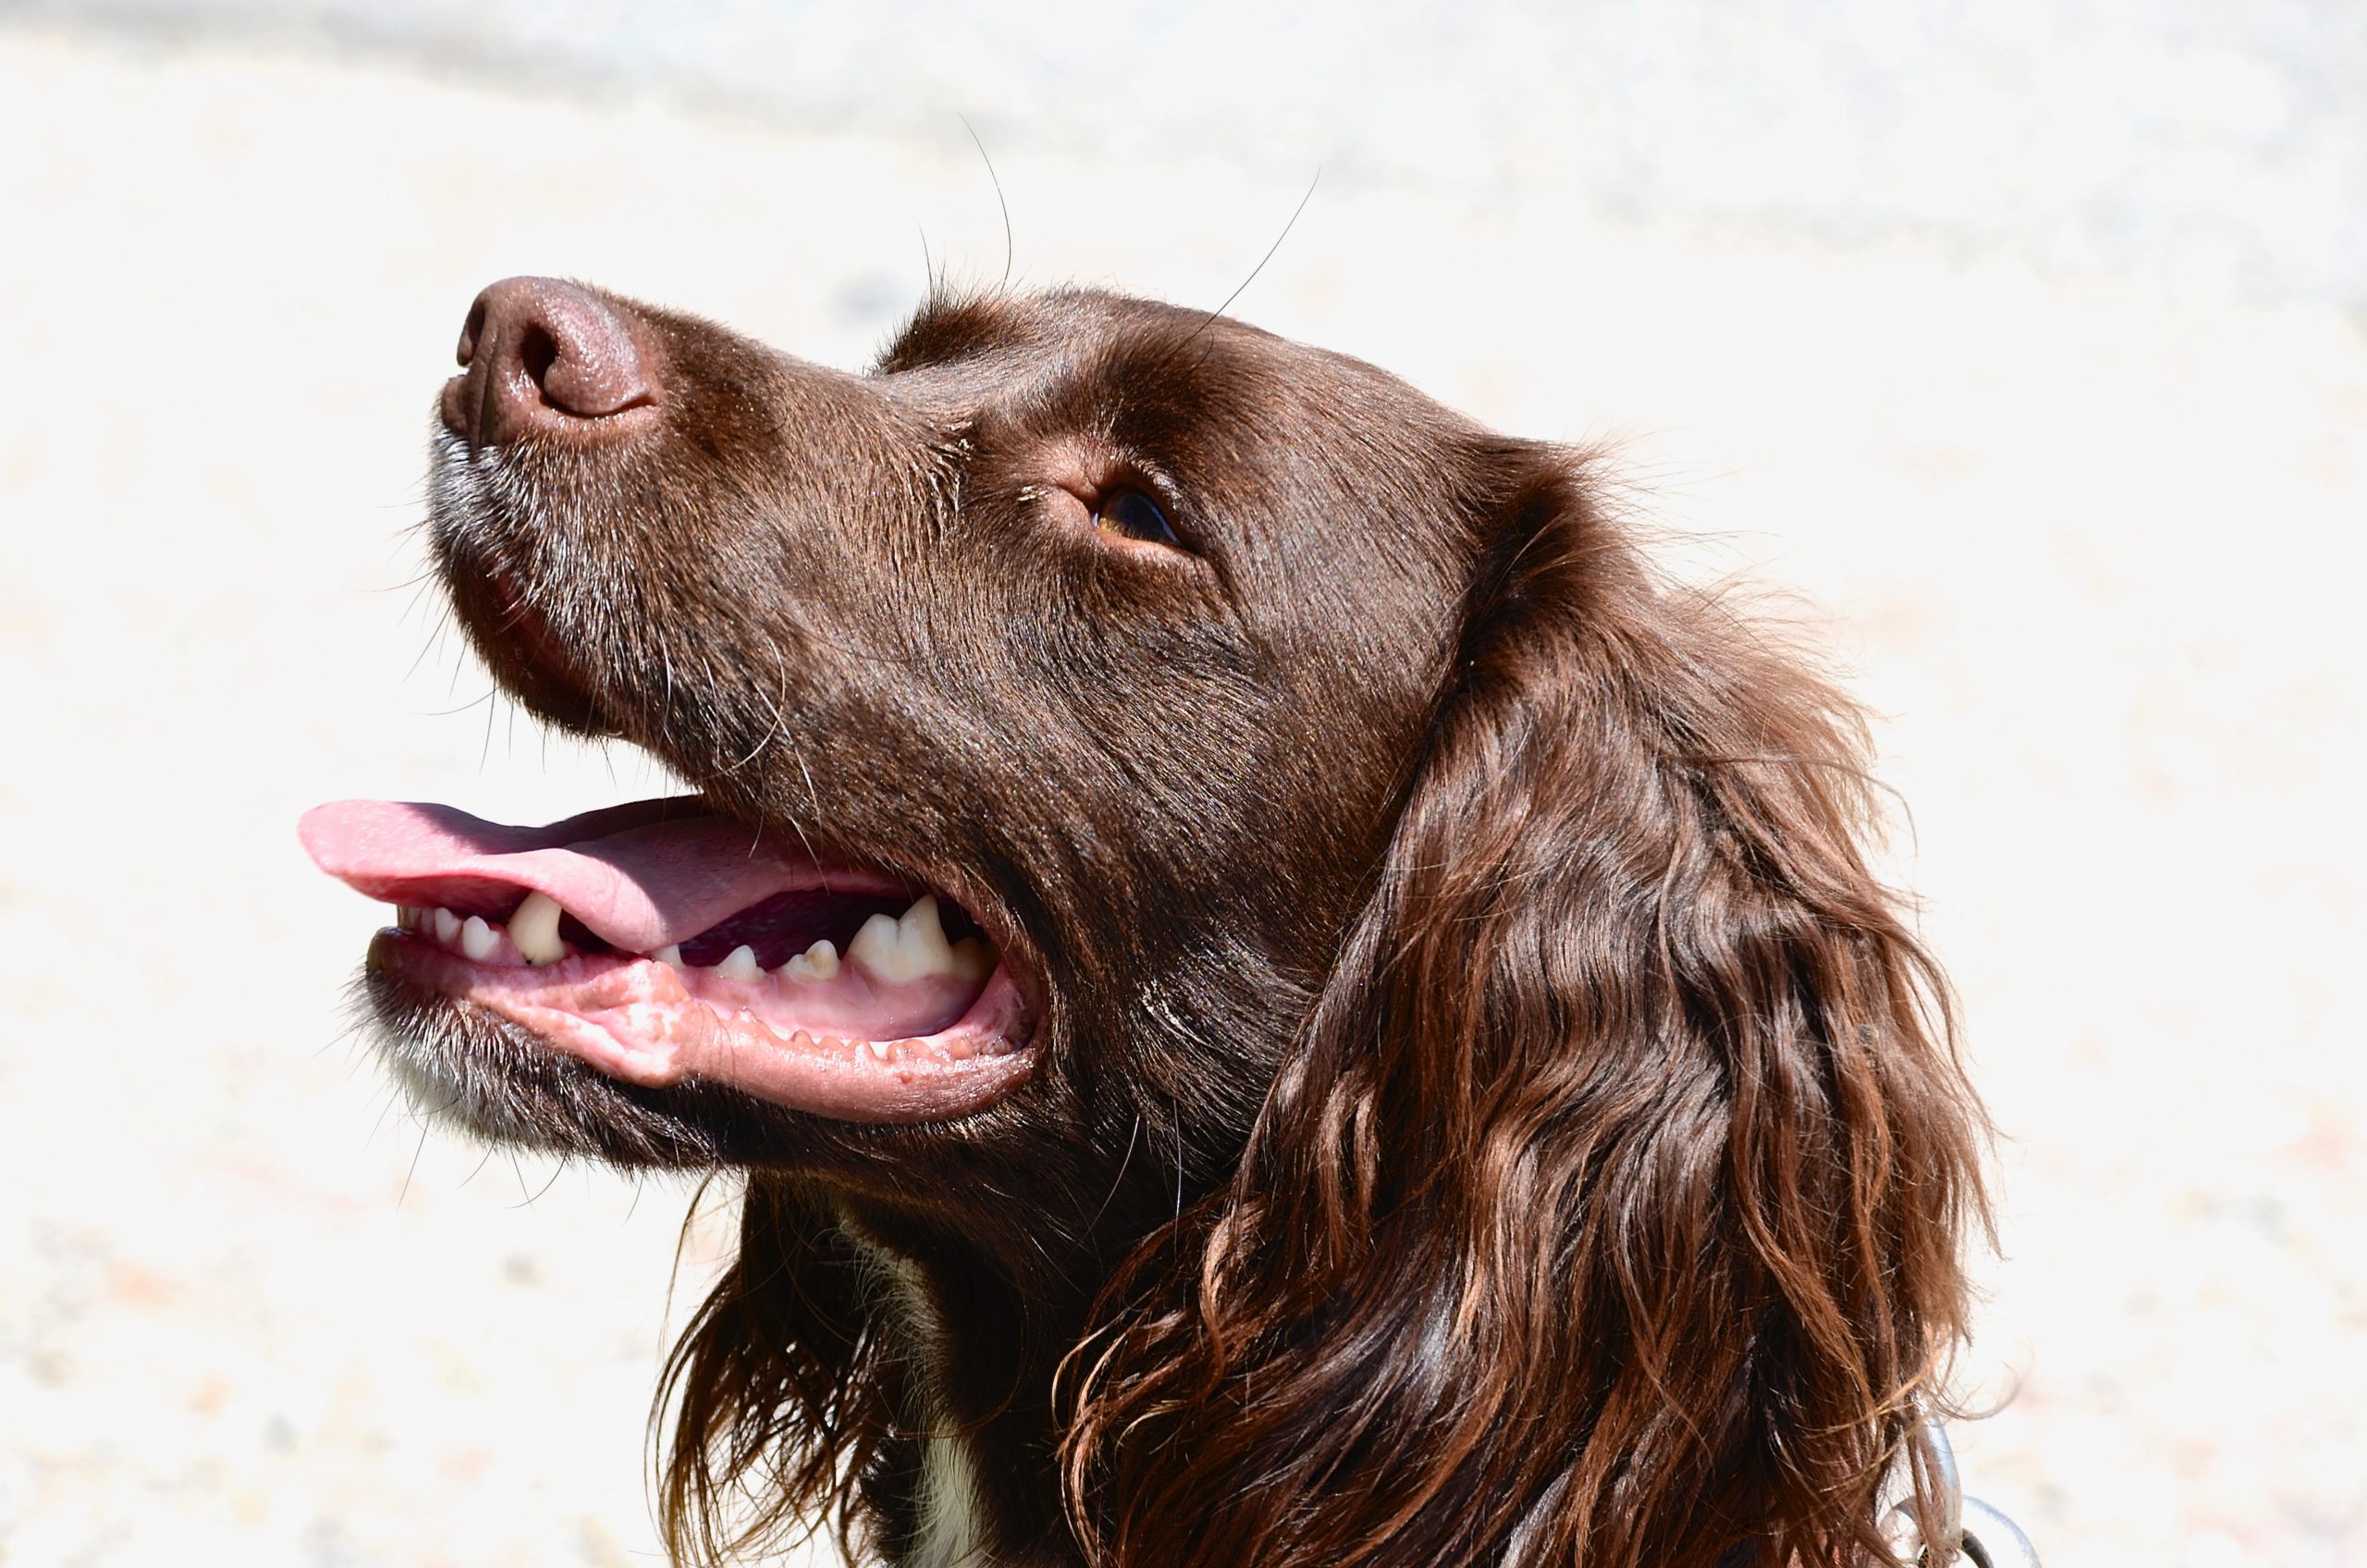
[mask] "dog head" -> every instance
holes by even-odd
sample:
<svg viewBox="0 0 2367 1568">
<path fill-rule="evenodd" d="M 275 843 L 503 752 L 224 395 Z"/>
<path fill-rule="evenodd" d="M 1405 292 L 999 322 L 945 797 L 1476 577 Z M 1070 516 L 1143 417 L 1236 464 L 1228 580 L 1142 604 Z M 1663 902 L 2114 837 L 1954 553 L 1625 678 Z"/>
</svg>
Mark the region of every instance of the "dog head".
<svg viewBox="0 0 2367 1568">
<path fill-rule="evenodd" d="M 431 540 L 469 636 L 508 690 L 554 724 L 642 744 L 705 796 L 504 840 L 439 815 L 328 811 L 310 829 L 337 868 L 402 905 L 506 922 L 533 888 L 531 860 L 578 846 L 592 863 L 550 891 L 621 876 L 645 893 L 638 925 L 568 906 L 567 986 L 537 972 L 519 997 L 491 997 L 421 932 L 386 937 L 371 970 L 379 1010 L 400 1017 L 404 1068 L 489 1132 L 632 1158 L 803 1162 L 822 1144 L 926 1141 L 960 1116 L 1126 1124 L 1152 1098 L 1160 1122 L 1240 1133 L 1364 886 L 1438 689 L 1500 476 L 1491 441 L 1372 369 L 1201 314 L 1089 292 L 932 306 L 866 377 L 802 364 L 706 324 L 540 280 L 513 280 L 480 300 L 441 412 Z M 924 892 L 998 960 L 991 1024 L 959 1062 L 909 1045 L 882 1059 L 819 1041 L 926 1038 L 927 1006 L 867 1032 L 859 1008 L 703 1008 L 644 954 L 673 947 L 716 966 L 748 904 L 827 885 L 843 908 L 798 911 L 788 941 L 824 931 L 843 962 L 863 922 Z M 816 1038 L 814 1071 L 770 1071 L 767 1023 Z M 1184 1066 L 1215 1050 L 1235 1064 L 1218 1084 Z M 526 1043 L 566 1012 L 560 1057 Z M 659 1033 L 623 1017 L 632 1009 L 680 1010 Z M 755 940 L 767 972 L 805 949 Z"/>
<path fill-rule="evenodd" d="M 307 820 L 323 865 L 406 912 L 372 947 L 365 989 L 394 1063 L 422 1098 L 492 1134 L 630 1161 L 749 1167 L 745 1253 L 686 1343 L 668 1504 L 680 1545 L 754 1476 L 773 1491 L 753 1531 L 829 1501 L 913 1528 L 874 1300 L 823 1280 L 860 1244 L 923 1259 L 938 1306 L 1011 1329 L 995 1385 L 945 1403 L 1047 1412 L 1004 1458 L 1045 1478 L 990 1505 L 1004 1539 L 1065 1530 L 1126 1563 L 1548 1561 L 1699 1562 L 1752 1538 L 1816 1562 L 1871 1543 L 1873 1496 L 1962 1317 L 1956 1229 L 1978 1207 L 1973 1110 L 1952 1061 L 1941 983 L 1867 868 L 1860 741 L 1847 704 L 1707 597 L 1657 583 L 1594 497 L 1579 456 L 1486 433 L 1369 366 L 1207 315 L 1090 290 L 932 302 L 863 376 L 801 363 L 706 323 L 548 280 L 515 279 L 481 296 L 440 410 L 430 539 L 463 626 L 505 688 L 552 724 L 645 747 L 698 791 L 535 829 L 501 829 L 442 808 L 350 802 Z"/>
</svg>

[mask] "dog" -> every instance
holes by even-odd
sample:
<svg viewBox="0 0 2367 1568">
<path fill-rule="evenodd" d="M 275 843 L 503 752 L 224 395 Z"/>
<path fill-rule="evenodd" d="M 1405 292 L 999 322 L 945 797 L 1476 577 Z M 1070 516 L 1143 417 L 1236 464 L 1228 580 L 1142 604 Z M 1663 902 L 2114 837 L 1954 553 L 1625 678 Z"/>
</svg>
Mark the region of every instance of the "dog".
<svg viewBox="0 0 2367 1568">
<path fill-rule="evenodd" d="M 1968 1320 L 1963 1247 L 1984 1218 L 1981 1113 L 1959 1065 L 1946 982 L 1866 859 L 1876 824 L 1859 715 L 1810 665 L 1720 596 L 1655 576 L 1590 453 L 1491 434 L 1371 366 L 1210 314 L 1091 289 L 933 297 L 865 374 L 806 364 L 705 321 L 558 280 L 516 278 L 476 300 L 438 409 L 427 539 L 461 626 L 504 690 L 555 728 L 642 746 L 697 790 L 530 828 L 496 826 L 440 805 L 345 802 L 309 814 L 302 838 L 320 866 L 398 912 L 371 942 L 359 990 L 389 1068 L 423 1107 L 489 1138 L 641 1166 L 737 1173 L 739 1252 L 673 1352 L 659 1395 L 661 1525 L 678 1562 L 758 1554 L 828 1527 L 850 1554 L 899 1563 L 1654 1568 L 1882 1562 L 1885 1485 L 1936 1506 L 1922 1427 Z"/>
</svg>

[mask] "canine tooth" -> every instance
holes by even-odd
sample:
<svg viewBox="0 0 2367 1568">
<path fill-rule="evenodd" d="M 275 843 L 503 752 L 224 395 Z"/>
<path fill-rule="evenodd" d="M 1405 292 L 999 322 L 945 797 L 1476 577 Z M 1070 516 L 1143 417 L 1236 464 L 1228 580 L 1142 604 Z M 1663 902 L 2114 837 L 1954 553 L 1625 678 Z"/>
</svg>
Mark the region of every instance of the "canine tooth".
<svg viewBox="0 0 2367 1568">
<path fill-rule="evenodd" d="M 489 925 L 481 916 L 470 915 L 460 928 L 460 944 L 465 956 L 474 962 L 482 962 L 490 960 L 498 949 L 499 940 Z"/>
<path fill-rule="evenodd" d="M 743 982 L 753 982 L 762 978 L 763 972 L 756 962 L 752 948 L 744 944 L 736 948 L 719 963 L 715 966 L 715 971 L 720 977 Z"/>
<path fill-rule="evenodd" d="M 647 956 L 656 961 L 677 969 L 685 968 L 679 944 L 670 944 Z"/>
<path fill-rule="evenodd" d="M 892 983 L 906 982 L 933 974 L 956 972 L 956 961 L 943 932 L 938 907 L 932 895 L 923 895 L 897 920 L 878 913 L 866 920 L 848 952 L 877 978 Z"/>
<path fill-rule="evenodd" d="M 415 907 L 398 904 L 395 908 L 395 915 L 397 927 L 407 931 L 417 929 L 421 913 Z"/>
<path fill-rule="evenodd" d="M 434 934 L 440 944 L 449 947 L 458 942 L 462 927 L 461 920 L 448 908 L 436 907 L 430 917 Z"/>
<path fill-rule="evenodd" d="M 539 891 L 530 893 L 508 923 L 511 940 L 530 964 L 542 965 L 558 961 L 566 949 L 558 932 L 561 907 L 546 894 Z"/>
<path fill-rule="evenodd" d="M 827 938 L 813 943 L 804 952 L 791 958 L 778 971 L 791 980 L 810 984 L 828 981 L 837 974 L 840 963 L 835 945 Z"/>
</svg>

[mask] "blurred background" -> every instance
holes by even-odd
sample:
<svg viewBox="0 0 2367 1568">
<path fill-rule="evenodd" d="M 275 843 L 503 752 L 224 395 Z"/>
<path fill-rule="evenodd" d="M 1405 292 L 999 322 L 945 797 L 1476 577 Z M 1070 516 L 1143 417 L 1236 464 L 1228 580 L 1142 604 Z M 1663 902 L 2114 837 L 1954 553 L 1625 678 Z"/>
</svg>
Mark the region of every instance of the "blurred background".
<svg viewBox="0 0 2367 1568">
<path fill-rule="evenodd" d="M 309 870 L 291 830 L 304 806 L 344 794 L 443 800 L 529 822 L 665 788 L 638 759 L 551 742 L 499 703 L 415 585 L 429 408 L 472 293 L 508 273 L 567 274 L 712 315 L 825 362 L 860 366 L 942 269 L 958 281 L 1091 281 L 1212 307 L 1245 281 L 1321 171 L 1307 207 L 1234 313 L 1386 364 L 1441 398 L 1520 435 L 1617 441 L 1634 496 L 1699 570 L 1741 571 L 1798 598 L 1878 722 L 1884 776 L 1909 806 L 1892 856 L 1964 993 L 1971 1059 L 1998 1123 L 2003 1245 L 1964 1383 L 1999 1413 L 1957 1433 L 1971 1487 L 2020 1517 L 2054 1568 L 2333 1568 L 2367 1562 L 2367 1072 L 2359 1021 L 2367 494 L 2367 9 L 2336 0 L 2018 0 L 1974 8 L 1792 0 L 1549 6 L 911 5 L 0 1 L 0 1561 L 13 1565 L 650 1563 L 643 1422 L 661 1355 L 724 1243 L 684 1186 L 487 1151 L 414 1121 L 344 1030 L 341 986 L 379 913 Z"/>
</svg>

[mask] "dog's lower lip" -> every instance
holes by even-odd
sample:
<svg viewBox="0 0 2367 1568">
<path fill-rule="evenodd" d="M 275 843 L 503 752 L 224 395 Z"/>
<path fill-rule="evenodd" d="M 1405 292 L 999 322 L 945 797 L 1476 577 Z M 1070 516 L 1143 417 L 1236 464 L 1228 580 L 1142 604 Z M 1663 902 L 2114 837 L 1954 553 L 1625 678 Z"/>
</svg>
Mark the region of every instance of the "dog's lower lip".
<svg viewBox="0 0 2367 1568">
<path fill-rule="evenodd" d="M 1028 1077 L 1036 1065 L 1032 1012 L 1006 967 L 999 966 L 958 1020 L 926 1035 L 873 1041 L 771 1029 L 744 1011 L 731 1016 L 696 995 L 672 967 L 634 954 L 581 954 L 544 970 L 476 962 L 445 950 L 422 934 L 388 927 L 373 941 L 368 962 L 431 992 L 507 1021 L 547 1047 L 621 1081 L 658 1089 L 694 1078 L 723 1084 L 768 1103 L 845 1121 L 907 1123 L 957 1119 L 992 1106 Z"/>
</svg>

